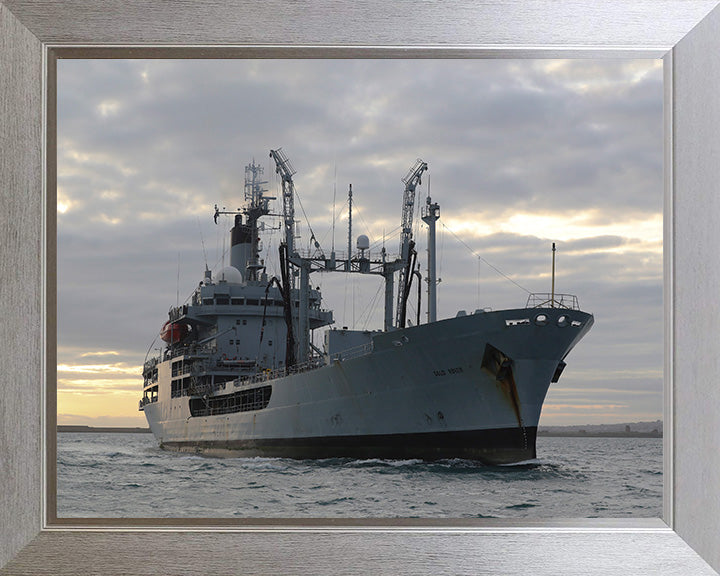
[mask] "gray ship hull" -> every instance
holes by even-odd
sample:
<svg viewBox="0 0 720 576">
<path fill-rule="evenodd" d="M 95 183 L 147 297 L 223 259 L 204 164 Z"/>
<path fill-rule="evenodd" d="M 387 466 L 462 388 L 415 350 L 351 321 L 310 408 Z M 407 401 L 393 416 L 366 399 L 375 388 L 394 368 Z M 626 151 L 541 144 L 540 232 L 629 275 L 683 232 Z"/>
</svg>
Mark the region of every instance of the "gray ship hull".
<svg viewBox="0 0 720 576">
<path fill-rule="evenodd" d="M 151 430 L 164 449 L 220 456 L 260 456 L 325 459 L 330 457 L 423 459 L 466 458 L 497 464 L 535 458 L 536 431 L 544 400 L 551 382 L 559 377 L 567 354 L 592 326 L 593 316 L 580 311 L 555 308 L 525 308 L 479 313 L 373 335 L 368 352 L 356 357 L 334 359 L 322 367 L 260 382 L 229 382 L 211 397 L 170 397 L 168 361 L 160 365 L 158 400 L 143 407 Z M 230 401 L 241 407 L 240 412 L 223 409 Z"/>
</svg>

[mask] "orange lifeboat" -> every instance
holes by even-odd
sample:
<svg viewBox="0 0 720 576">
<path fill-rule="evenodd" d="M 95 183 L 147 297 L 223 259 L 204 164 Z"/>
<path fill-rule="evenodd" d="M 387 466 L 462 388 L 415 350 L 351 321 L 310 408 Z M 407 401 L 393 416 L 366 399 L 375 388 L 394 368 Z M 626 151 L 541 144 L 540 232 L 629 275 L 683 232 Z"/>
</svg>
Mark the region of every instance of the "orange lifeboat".
<svg viewBox="0 0 720 576">
<path fill-rule="evenodd" d="M 184 323 L 174 323 L 167 321 L 163 326 L 160 333 L 160 336 L 162 340 L 168 343 L 173 344 L 180 342 L 188 334 L 189 330 L 188 325 Z"/>
</svg>

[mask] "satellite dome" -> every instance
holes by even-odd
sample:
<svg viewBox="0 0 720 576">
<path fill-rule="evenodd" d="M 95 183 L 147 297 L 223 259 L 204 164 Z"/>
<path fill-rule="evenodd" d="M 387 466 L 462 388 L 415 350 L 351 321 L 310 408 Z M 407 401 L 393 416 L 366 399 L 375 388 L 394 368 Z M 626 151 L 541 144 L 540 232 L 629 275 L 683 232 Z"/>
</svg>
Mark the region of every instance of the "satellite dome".
<svg viewBox="0 0 720 576">
<path fill-rule="evenodd" d="M 220 282 L 224 281 L 231 284 L 240 284 L 243 282 L 243 278 L 241 272 L 236 268 L 232 266 L 226 266 L 219 271 L 215 276 L 215 281 Z"/>
<path fill-rule="evenodd" d="M 357 249 L 362 250 L 368 250 L 370 245 L 368 236 L 364 235 L 361 235 L 357 237 Z"/>
</svg>

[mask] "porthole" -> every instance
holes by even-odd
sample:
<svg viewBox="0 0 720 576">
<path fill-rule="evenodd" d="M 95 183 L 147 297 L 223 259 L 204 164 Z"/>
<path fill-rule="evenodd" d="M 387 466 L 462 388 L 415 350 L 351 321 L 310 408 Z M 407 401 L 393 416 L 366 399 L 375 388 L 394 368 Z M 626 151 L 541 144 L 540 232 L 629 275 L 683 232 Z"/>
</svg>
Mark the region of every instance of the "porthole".
<svg viewBox="0 0 720 576">
<path fill-rule="evenodd" d="M 538 314 L 535 318 L 535 324 L 539 326 L 544 326 L 548 323 L 549 319 L 547 315 L 545 314 Z"/>
<path fill-rule="evenodd" d="M 561 315 L 558 319 L 556 324 L 560 327 L 564 327 L 569 325 L 571 321 L 571 319 L 566 315 Z"/>
</svg>

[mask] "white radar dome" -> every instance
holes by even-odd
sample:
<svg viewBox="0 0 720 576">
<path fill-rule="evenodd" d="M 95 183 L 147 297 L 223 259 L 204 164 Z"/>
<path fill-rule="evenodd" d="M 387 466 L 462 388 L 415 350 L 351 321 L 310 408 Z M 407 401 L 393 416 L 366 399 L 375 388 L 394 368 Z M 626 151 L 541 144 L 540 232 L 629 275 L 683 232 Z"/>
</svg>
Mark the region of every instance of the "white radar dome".
<svg viewBox="0 0 720 576">
<path fill-rule="evenodd" d="M 364 235 L 361 235 L 357 237 L 357 249 L 362 250 L 368 250 L 370 245 L 368 236 Z"/>
<path fill-rule="evenodd" d="M 226 266 L 219 271 L 215 276 L 215 281 L 218 282 L 224 281 L 231 284 L 239 284 L 243 282 L 242 274 L 238 269 L 232 266 Z"/>
</svg>

